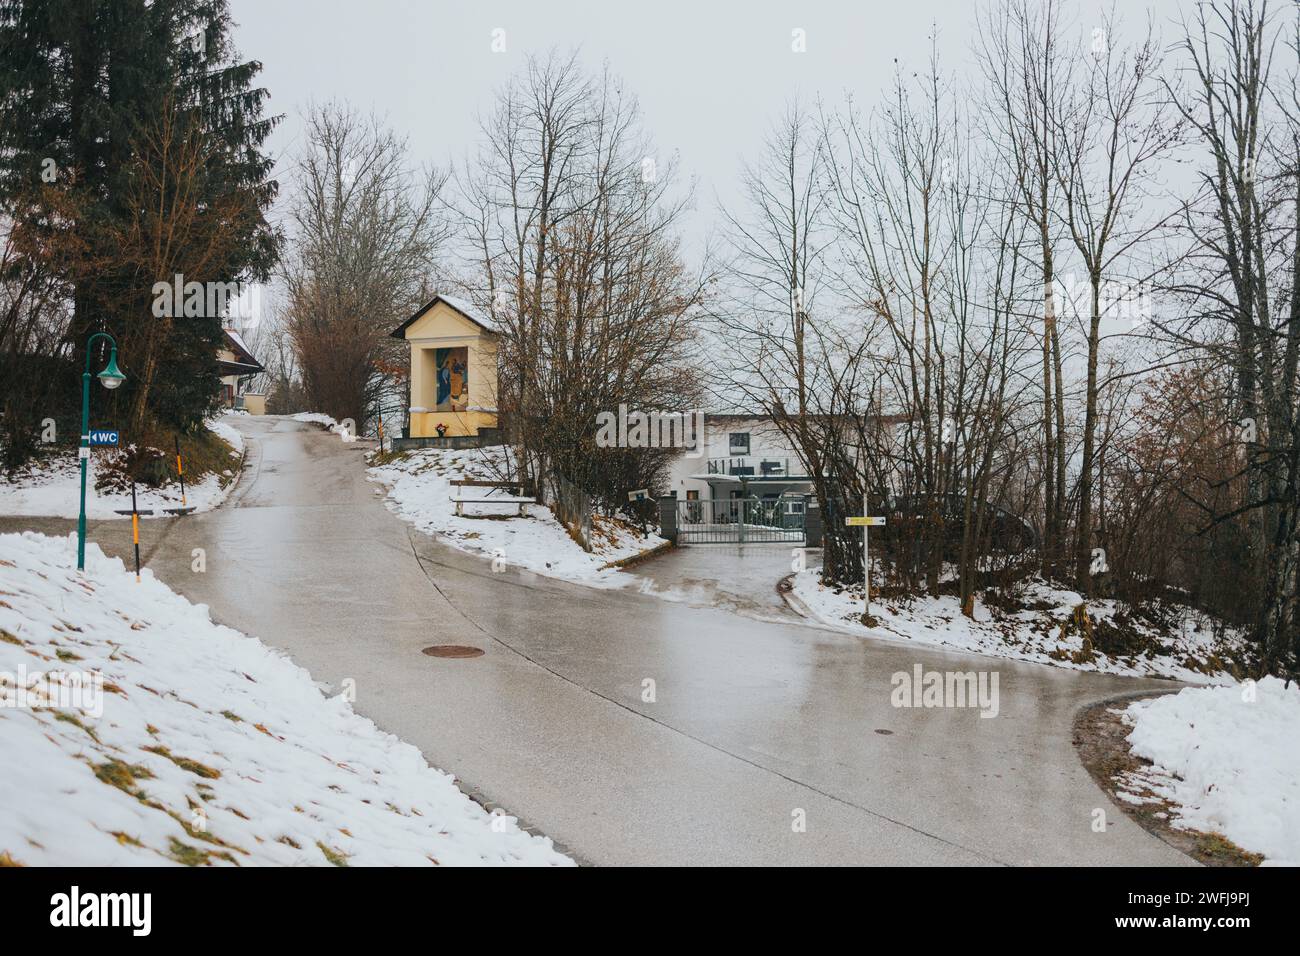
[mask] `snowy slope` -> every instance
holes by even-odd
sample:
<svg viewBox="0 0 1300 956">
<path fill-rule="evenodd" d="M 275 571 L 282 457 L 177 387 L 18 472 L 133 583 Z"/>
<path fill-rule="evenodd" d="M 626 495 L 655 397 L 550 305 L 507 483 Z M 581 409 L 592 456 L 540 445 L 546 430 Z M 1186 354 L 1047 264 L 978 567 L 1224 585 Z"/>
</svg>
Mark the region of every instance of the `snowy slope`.
<svg viewBox="0 0 1300 956">
<path fill-rule="evenodd" d="M 78 516 L 80 496 L 80 469 L 76 451 L 68 450 L 62 454 L 50 457 L 11 477 L 0 476 L 0 513 L 8 515 L 43 516 L 74 518 Z M 207 421 L 207 427 L 232 446 L 230 468 L 221 476 L 210 474 L 194 484 L 186 482 L 186 505 L 202 512 L 218 507 L 232 488 L 239 469 L 244 445 L 240 432 L 218 419 Z M 131 508 L 131 494 L 95 488 L 98 472 L 117 452 L 115 448 L 92 449 L 88 468 L 86 505 L 88 518 L 94 520 L 128 518 L 115 512 Z M 162 509 L 181 507 L 182 498 L 179 482 L 157 489 L 140 486 L 136 492 L 139 509 L 154 511 L 153 517 L 162 517 Z"/>
<path fill-rule="evenodd" d="M 342 697 L 325 698 L 305 671 L 253 638 L 212 623 L 205 607 L 193 605 L 145 572 L 141 583 L 91 543 L 84 577 L 75 571 L 75 541 L 27 533 L 0 535 L 0 680 L 5 682 L 0 728 L 0 857 L 28 865 L 153 865 L 166 862 L 258 865 L 570 864 L 546 839 L 530 836 L 506 816 L 491 816 L 457 790 L 451 777 L 427 766 L 419 751 L 355 714 Z M 102 693 L 47 707 L 40 698 L 19 700 L 19 684 L 41 690 L 37 672 L 58 669 L 84 674 L 93 692 L 93 675 L 102 675 Z"/>
<path fill-rule="evenodd" d="M 1127 776 L 1121 796 L 1131 801 L 1168 800 L 1175 805 L 1172 822 L 1175 827 L 1221 834 L 1244 849 L 1264 855 L 1268 864 L 1300 866 L 1300 687 L 1269 676 L 1256 684 L 1237 687 L 1189 688 L 1175 694 L 1129 704 L 1123 715 L 1133 729 L 1128 739 L 1134 753 L 1153 762 L 1153 767 Z"/>
<path fill-rule="evenodd" d="M 454 490 L 468 497 L 490 497 L 486 488 L 452 488 L 450 480 L 460 477 L 498 479 L 504 474 L 499 447 L 467 450 L 419 449 L 389 463 L 369 468 L 368 478 L 387 486 L 387 504 L 397 515 L 462 550 L 493 558 L 497 567 L 518 566 L 539 573 L 592 586 L 621 587 L 633 582 L 631 576 L 605 566 L 667 543 L 653 532 L 646 538 L 628 525 L 596 516 L 593 521 L 594 552 L 584 552 L 546 506 L 529 505 L 527 517 L 518 517 L 516 510 L 503 506 L 485 507 L 466 503 L 464 516 L 457 516 L 451 497 Z"/>
<path fill-rule="evenodd" d="M 1083 640 L 1076 632 L 1061 636 L 1061 625 L 1084 599 L 1076 592 L 1051 586 L 1040 580 L 1030 582 L 1020 600 L 1029 609 L 1009 612 L 990 608 L 977 599 L 974 620 L 963 616 L 957 596 L 920 596 L 909 601 L 873 600 L 872 612 L 878 626 L 869 629 L 859 622 L 863 607 L 861 586 L 840 590 L 822 585 L 818 568 L 794 574 L 791 596 L 796 609 L 822 623 L 847 632 L 875 638 L 946 647 L 987 655 L 1130 676 L 1164 677 L 1194 683 L 1231 682 L 1233 678 L 1222 666 L 1223 659 L 1241 648 L 1241 636 L 1229 631 L 1221 641 L 1215 638 L 1211 624 L 1188 608 L 1171 608 L 1179 623 L 1168 632 L 1150 634 L 1170 650 L 1166 653 L 1109 656 L 1097 650 L 1089 659 L 1083 652 Z M 1121 609 L 1117 601 L 1089 600 L 1087 610 L 1094 624 L 1114 617 Z"/>
</svg>

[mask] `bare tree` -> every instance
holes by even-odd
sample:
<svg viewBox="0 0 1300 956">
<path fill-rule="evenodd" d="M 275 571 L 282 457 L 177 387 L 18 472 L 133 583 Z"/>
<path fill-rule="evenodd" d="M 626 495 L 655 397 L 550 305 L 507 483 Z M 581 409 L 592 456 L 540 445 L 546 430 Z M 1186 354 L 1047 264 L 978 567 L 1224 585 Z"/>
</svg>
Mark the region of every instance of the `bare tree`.
<svg viewBox="0 0 1300 956">
<path fill-rule="evenodd" d="M 1300 113 L 1296 97 L 1296 60 L 1300 55 L 1300 18 L 1292 5 L 1289 23 L 1278 25 L 1265 0 L 1228 0 L 1199 5 L 1180 46 L 1189 96 L 1170 96 L 1208 154 L 1201 176 L 1201 193 L 1187 206 L 1184 224 L 1193 243 L 1189 274 L 1180 287 L 1196 307 L 1190 337 L 1233 371 L 1234 438 L 1244 446 L 1245 503 L 1239 508 L 1211 516 L 1214 523 L 1246 517 L 1249 545 L 1246 560 L 1257 582 L 1254 636 L 1263 651 L 1262 670 L 1267 672 L 1297 652 L 1297 569 L 1300 565 L 1300 449 L 1297 407 L 1297 358 L 1300 353 L 1300 201 Z M 1274 64 L 1279 45 L 1292 55 L 1289 75 L 1279 76 Z"/>
<path fill-rule="evenodd" d="M 297 165 L 288 215 L 293 235 L 281 274 L 288 294 L 287 324 L 306 394 L 315 408 L 339 419 L 349 418 L 364 428 L 387 384 L 379 366 L 397 361 L 401 346 L 386 334 L 417 307 L 438 267 L 438 255 L 451 229 L 439 215 L 439 199 L 448 174 L 433 167 L 418 172 L 410 164 L 406 142 L 384 127 L 377 118 L 363 116 L 343 103 L 314 106 L 306 117 L 306 143 Z"/>
<path fill-rule="evenodd" d="M 1091 589 L 1099 379 L 1098 370 L 1106 283 L 1122 277 L 1121 271 L 1136 247 L 1165 226 L 1168 219 L 1151 212 L 1149 188 L 1157 163 L 1177 140 L 1178 124 L 1167 120 L 1163 101 L 1159 97 L 1161 60 L 1158 43 L 1149 26 L 1142 41 L 1126 47 L 1118 42 L 1115 19 L 1108 16 L 1093 34 L 1081 85 L 1071 91 L 1053 132 L 1063 147 L 1054 154 L 1054 175 L 1063 200 L 1060 217 L 1082 263 L 1088 290 L 1086 325 L 1087 362 L 1074 569 L 1076 585 L 1085 596 Z"/>
<path fill-rule="evenodd" d="M 483 142 L 474 164 L 461 176 L 461 217 L 471 247 L 469 293 L 502 331 L 500 411 L 515 446 L 518 478 L 544 492 L 556 474 L 613 507 L 630 487 L 656 484 L 669 452 L 634 455 L 595 445 L 597 414 L 620 407 L 684 411 L 697 395 L 687 359 L 693 336 L 693 314 L 703 297 L 706 275 L 687 271 L 674 231 L 690 197 L 673 197 L 673 163 L 659 160 L 641 125 L 638 103 L 607 70 L 591 77 L 583 71 L 575 55 L 554 54 L 530 60 L 499 92 L 494 110 L 483 122 Z"/>
<path fill-rule="evenodd" d="M 1015 177 L 1015 207 L 1031 227 L 1038 246 L 1042 295 L 1042 461 L 1045 515 L 1041 566 L 1046 574 L 1059 573 L 1065 543 L 1066 457 L 1064 376 L 1055 288 L 1060 194 L 1055 174 L 1061 142 L 1057 134 L 1064 98 L 1073 84 L 1073 57 L 1062 46 L 1061 6 L 1057 1 L 1007 0 L 988 11 L 978 50 L 989 86 L 989 113 L 1000 132 L 994 146 Z"/>
</svg>

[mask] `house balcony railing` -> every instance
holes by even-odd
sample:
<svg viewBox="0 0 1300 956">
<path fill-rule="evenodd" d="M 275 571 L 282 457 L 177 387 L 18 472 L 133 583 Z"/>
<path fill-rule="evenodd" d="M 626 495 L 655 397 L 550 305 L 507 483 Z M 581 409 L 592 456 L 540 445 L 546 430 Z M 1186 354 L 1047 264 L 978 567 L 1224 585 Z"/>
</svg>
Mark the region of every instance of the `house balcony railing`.
<svg viewBox="0 0 1300 956">
<path fill-rule="evenodd" d="M 802 464 L 798 458 L 746 455 L 709 459 L 707 463 L 707 473 L 711 475 L 723 475 L 741 478 L 807 480 Z"/>
</svg>

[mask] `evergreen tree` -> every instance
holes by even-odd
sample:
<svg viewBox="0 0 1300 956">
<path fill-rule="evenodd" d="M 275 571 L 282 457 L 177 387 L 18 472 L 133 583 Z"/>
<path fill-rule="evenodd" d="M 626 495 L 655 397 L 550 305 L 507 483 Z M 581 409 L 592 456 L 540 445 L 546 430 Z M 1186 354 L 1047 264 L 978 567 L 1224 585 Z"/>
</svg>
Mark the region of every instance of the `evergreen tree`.
<svg viewBox="0 0 1300 956">
<path fill-rule="evenodd" d="M 150 309 L 153 284 L 173 276 L 148 273 L 121 245 L 141 218 L 141 163 L 157 162 L 161 152 L 140 149 L 160 128 L 196 132 L 203 144 L 203 167 L 186 185 L 188 193 L 161 197 L 163 204 L 187 202 L 194 210 L 229 209 L 236 199 L 248 214 L 227 217 L 218 225 L 232 232 L 216 257 L 209 246 L 191 256 L 186 248 L 170 250 L 167 262 L 197 263 L 184 279 L 203 283 L 266 279 L 278 253 L 278 236 L 264 216 L 277 191 L 263 143 L 279 117 L 265 116 L 266 90 L 256 85 L 261 63 L 240 60 L 231 40 L 231 20 L 225 0 L 0 0 L 0 201 L 12 210 L 15 199 L 57 189 L 62 211 L 75 210 L 74 228 L 86 245 L 80 264 L 59 263 L 74 291 L 69 332 L 74 363 L 81 365 L 85 340 L 93 330 L 109 330 L 124 343 L 121 359 L 129 383 L 112 398 L 120 410 L 132 407 L 142 382 L 131 366 L 138 359 L 124 344 L 157 332 L 140 324 L 157 322 Z M 222 340 L 219 315 L 167 322 L 165 346 L 147 402 L 150 419 L 172 427 L 191 427 L 211 408 L 217 389 L 216 351 Z M 38 232 L 65 225 L 49 214 L 49 204 L 27 202 L 22 227 Z M 189 242 L 208 243 L 213 225 L 189 233 Z"/>
</svg>

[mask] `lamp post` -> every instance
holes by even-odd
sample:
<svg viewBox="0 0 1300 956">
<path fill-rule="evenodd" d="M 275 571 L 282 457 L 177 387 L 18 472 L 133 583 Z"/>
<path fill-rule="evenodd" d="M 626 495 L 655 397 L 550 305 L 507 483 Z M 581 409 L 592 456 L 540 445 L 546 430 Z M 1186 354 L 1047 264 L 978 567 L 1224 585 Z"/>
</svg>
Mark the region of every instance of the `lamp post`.
<svg viewBox="0 0 1300 956">
<path fill-rule="evenodd" d="M 115 389 L 126 379 L 116 364 L 117 345 L 114 338 L 106 332 L 96 332 L 87 340 L 85 367 L 82 378 L 82 420 L 79 450 L 81 486 L 78 525 L 78 571 L 84 570 L 86 530 L 86 493 L 88 462 L 90 454 L 89 427 L 90 364 L 91 350 L 97 339 L 104 338 L 112 344 L 108 364 L 97 376 L 106 389 Z"/>
</svg>

